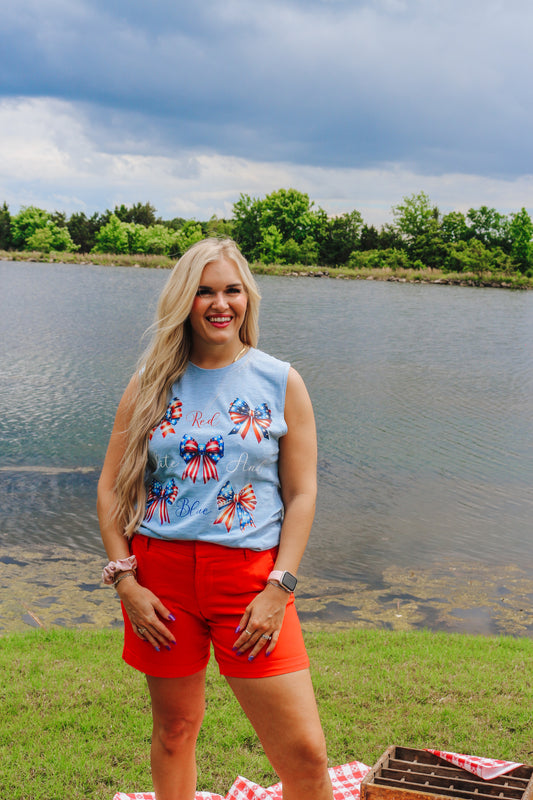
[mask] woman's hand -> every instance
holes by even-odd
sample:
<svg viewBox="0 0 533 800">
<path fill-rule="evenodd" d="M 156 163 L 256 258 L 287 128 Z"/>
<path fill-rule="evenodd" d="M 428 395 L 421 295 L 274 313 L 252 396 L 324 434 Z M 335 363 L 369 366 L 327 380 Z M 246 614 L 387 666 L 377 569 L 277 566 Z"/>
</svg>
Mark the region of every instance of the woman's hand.
<svg viewBox="0 0 533 800">
<path fill-rule="evenodd" d="M 156 650 L 160 650 L 161 646 L 170 649 L 170 645 L 176 645 L 176 639 L 162 620 L 174 621 L 173 615 L 151 591 L 139 585 L 135 578 L 126 578 L 117 585 L 116 589 L 123 604 L 134 631 L 138 637 L 150 643 Z"/>
<path fill-rule="evenodd" d="M 258 594 L 246 608 L 235 633 L 240 633 L 233 646 L 239 656 L 248 653 L 248 657 L 251 661 L 266 646 L 267 657 L 275 648 L 281 629 L 287 604 L 290 598 L 290 594 L 281 588 L 268 583 L 264 590 Z"/>
</svg>

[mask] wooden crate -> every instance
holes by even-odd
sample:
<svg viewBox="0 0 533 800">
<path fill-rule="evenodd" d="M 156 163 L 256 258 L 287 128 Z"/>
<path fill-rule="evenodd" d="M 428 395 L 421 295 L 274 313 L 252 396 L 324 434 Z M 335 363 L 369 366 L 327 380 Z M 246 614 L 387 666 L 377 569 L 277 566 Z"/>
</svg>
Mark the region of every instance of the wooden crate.
<svg viewBox="0 0 533 800">
<path fill-rule="evenodd" d="M 391 746 L 363 779 L 361 785 L 361 800 L 450 800 L 455 797 L 467 800 L 533 800 L 533 766 L 521 766 L 502 776 L 487 781 L 460 768 L 448 763 L 427 751 Z"/>
</svg>

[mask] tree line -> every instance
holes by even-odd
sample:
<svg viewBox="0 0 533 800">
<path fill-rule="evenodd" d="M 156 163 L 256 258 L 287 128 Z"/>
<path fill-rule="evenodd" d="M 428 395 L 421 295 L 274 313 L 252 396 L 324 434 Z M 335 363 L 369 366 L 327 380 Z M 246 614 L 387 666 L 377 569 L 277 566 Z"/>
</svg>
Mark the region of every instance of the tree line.
<svg viewBox="0 0 533 800">
<path fill-rule="evenodd" d="M 446 272 L 520 272 L 533 278 L 533 223 L 526 209 L 507 215 L 487 206 L 442 214 L 424 191 L 408 196 L 392 208 L 392 221 L 380 227 L 366 224 L 357 209 L 333 217 L 314 204 L 306 193 L 291 188 L 278 190 L 260 199 L 242 193 L 233 206 L 231 219 L 214 217 L 207 221 L 187 220 L 179 217 L 165 221 L 157 216 L 155 207 L 150 202 L 125 205 L 88 216 L 83 212 L 75 212 L 69 217 L 61 212 L 51 212 L 32 206 L 22 208 L 18 214 L 11 215 L 6 202 L 0 210 L 0 250 L 15 250 L 126 254 L 154 254 L 178 258 L 190 245 L 206 236 L 229 236 L 235 239 L 249 261 L 273 264 L 360 268 L 437 268 Z"/>
</svg>

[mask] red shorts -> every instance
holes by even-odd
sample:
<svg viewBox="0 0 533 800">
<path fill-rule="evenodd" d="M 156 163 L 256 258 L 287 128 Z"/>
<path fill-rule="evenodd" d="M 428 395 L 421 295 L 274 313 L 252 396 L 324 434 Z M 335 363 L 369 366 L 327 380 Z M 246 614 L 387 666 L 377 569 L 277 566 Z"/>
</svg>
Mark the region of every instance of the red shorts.
<svg viewBox="0 0 533 800">
<path fill-rule="evenodd" d="M 128 664 L 150 676 L 171 678 L 191 675 L 205 668 L 209 660 L 211 641 L 221 674 L 231 677 L 264 677 L 307 669 L 309 662 L 292 595 L 287 605 L 282 627 L 276 647 L 267 658 L 266 645 L 250 663 L 245 653 L 239 656 L 231 648 L 238 637 L 235 630 L 248 604 L 265 586 L 267 577 L 274 565 L 277 548 L 259 552 L 246 549 L 236 549 L 206 542 L 161 540 L 136 534 L 132 541 L 132 552 L 138 559 L 137 577 L 140 584 L 150 589 L 176 618 L 175 622 L 165 622 L 174 635 L 177 645 L 157 651 L 134 633 L 128 617 L 124 611 L 125 635 L 123 658 Z"/>
</svg>

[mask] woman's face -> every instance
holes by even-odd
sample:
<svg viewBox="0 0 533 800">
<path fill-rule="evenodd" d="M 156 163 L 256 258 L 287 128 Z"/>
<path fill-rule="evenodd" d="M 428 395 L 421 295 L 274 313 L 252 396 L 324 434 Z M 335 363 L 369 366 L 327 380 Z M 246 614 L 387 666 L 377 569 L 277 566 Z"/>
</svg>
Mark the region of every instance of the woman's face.
<svg viewBox="0 0 533 800">
<path fill-rule="evenodd" d="M 206 264 L 203 271 L 198 289 L 189 316 L 195 345 L 205 344 L 210 345 L 236 345 L 239 341 L 239 332 L 245 317 L 248 301 L 247 295 L 238 270 L 234 263 L 224 258 Z"/>
</svg>

